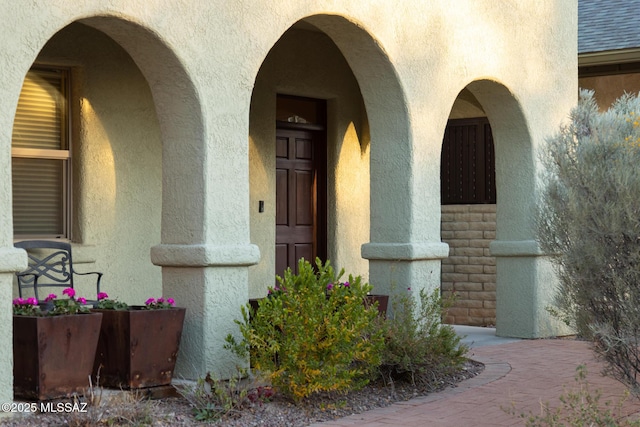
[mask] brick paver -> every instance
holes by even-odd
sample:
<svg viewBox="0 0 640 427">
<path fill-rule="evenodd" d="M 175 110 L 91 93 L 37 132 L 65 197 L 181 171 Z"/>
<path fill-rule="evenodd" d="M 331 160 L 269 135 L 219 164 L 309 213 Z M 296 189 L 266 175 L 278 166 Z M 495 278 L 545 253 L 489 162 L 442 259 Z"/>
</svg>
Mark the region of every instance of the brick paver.
<svg viewBox="0 0 640 427">
<path fill-rule="evenodd" d="M 472 379 L 463 382 L 458 387 L 367 412 L 316 425 L 324 427 L 359 426 L 434 426 L 438 427 L 481 426 L 522 426 L 525 422 L 516 416 L 508 414 L 505 410 L 513 405 L 519 413 L 540 413 L 541 403 L 548 403 L 553 407 L 560 406 L 559 396 L 566 390 L 573 390 L 577 388 L 574 378 L 577 366 L 582 364 L 587 367 L 589 385 L 592 391 L 598 390 L 602 392 L 601 403 L 610 400 L 617 403 L 624 394 L 625 388 L 616 381 L 600 374 L 602 365 L 595 360 L 587 343 L 573 340 L 526 340 L 510 343 L 476 348 L 471 351 L 471 358 L 486 364 L 484 372 Z M 625 414 L 640 414 L 640 401 L 630 397 L 622 407 Z"/>
</svg>

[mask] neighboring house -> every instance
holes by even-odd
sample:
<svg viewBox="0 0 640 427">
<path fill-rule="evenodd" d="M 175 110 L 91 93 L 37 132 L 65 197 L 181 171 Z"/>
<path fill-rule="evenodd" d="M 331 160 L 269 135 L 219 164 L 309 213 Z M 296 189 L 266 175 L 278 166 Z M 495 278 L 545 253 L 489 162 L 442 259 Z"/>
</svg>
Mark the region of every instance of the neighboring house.
<svg viewBox="0 0 640 427">
<path fill-rule="evenodd" d="M 449 255 L 449 246 L 441 242 L 440 159 L 448 119 L 488 118 L 495 155 L 495 195 L 491 181 L 475 199 L 496 206 L 482 216 L 495 221 L 496 231 L 483 233 L 482 252 L 496 258 L 486 271 L 495 273 L 495 299 L 498 335 L 541 338 L 567 331 L 544 310 L 552 296 L 554 280 L 550 265 L 535 243 L 533 212 L 537 202 L 537 147 L 566 117 L 576 98 L 576 1 L 502 2 L 475 0 L 454 8 L 448 0 L 389 2 L 361 0 L 194 2 L 187 9 L 180 3 L 155 0 L 85 2 L 54 0 L 47 2 L 0 2 L 0 52 L 0 164 L 0 308 L 0 323 L 10 326 L 14 273 L 27 265 L 24 251 L 13 249 L 13 240 L 42 237 L 70 240 L 79 269 L 104 271 L 103 290 L 134 305 L 162 293 L 188 309 L 177 374 L 192 379 L 210 370 L 224 375 L 235 364 L 223 347 L 225 335 L 238 330 L 233 321 L 248 298 L 264 296 L 275 275 L 301 257 L 325 256 L 339 268 L 368 277 L 377 293 L 417 292 L 440 287 L 441 261 Z M 11 345 L 0 348 L 0 401 L 12 398 Z M 9 326 L 0 330 L 0 341 L 10 344 L 13 332 Z M 478 120 L 461 126 L 486 126 Z"/>
<path fill-rule="evenodd" d="M 606 109 L 619 97 L 626 92 L 636 94 L 640 91 L 640 17 L 638 13 L 640 1 L 636 0 L 579 0 L 578 74 L 580 87 L 594 90 L 596 99 L 601 109 Z"/>
</svg>

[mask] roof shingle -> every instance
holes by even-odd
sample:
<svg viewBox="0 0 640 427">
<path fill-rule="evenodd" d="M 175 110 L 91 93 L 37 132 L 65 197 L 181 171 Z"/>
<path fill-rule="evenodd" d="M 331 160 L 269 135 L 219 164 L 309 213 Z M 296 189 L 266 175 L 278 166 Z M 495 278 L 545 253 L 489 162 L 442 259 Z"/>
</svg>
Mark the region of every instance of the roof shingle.
<svg viewBox="0 0 640 427">
<path fill-rule="evenodd" d="M 579 0 L 578 15 L 578 54 L 624 49 L 640 47 L 640 0 Z"/>
</svg>

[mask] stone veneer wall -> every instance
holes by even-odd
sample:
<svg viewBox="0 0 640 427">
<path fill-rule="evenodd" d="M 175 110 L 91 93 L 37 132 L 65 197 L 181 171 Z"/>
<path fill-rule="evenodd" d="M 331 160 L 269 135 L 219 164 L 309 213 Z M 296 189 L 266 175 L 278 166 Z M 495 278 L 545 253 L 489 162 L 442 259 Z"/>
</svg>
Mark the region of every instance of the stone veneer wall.
<svg viewBox="0 0 640 427">
<path fill-rule="evenodd" d="M 445 298 L 453 292 L 457 293 L 457 299 L 445 319 L 446 323 L 463 325 L 484 326 L 495 325 L 496 319 L 496 259 L 489 254 L 489 243 L 495 239 L 496 227 L 496 205 L 479 204 L 481 205 L 442 205 L 441 239 L 450 246 L 449 257 L 442 260 L 441 291 Z"/>
</svg>

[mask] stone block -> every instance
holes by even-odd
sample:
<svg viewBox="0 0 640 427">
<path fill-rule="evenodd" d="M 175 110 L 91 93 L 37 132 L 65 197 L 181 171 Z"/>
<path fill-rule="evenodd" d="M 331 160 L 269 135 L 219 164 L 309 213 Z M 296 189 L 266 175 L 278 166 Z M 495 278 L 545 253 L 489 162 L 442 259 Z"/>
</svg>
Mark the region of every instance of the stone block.
<svg viewBox="0 0 640 427">
<path fill-rule="evenodd" d="M 451 273 L 455 272 L 455 268 L 454 265 L 447 262 L 445 261 L 448 259 L 444 259 L 442 262 L 441 267 L 441 272 L 444 273 Z"/>
<path fill-rule="evenodd" d="M 477 238 L 479 239 L 473 239 L 469 240 L 469 245 L 470 247 L 481 248 L 489 248 L 489 247 L 491 240 L 486 239 L 482 238 Z"/>
<path fill-rule="evenodd" d="M 481 213 L 455 213 L 454 216 L 456 221 L 465 222 L 481 222 L 483 219 L 483 214 Z"/>
<path fill-rule="evenodd" d="M 459 264 L 455 266 L 455 272 L 458 273 L 465 273 L 480 274 L 484 272 L 483 266 L 481 265 Z"/>
<path fill-rule="evenodd" d="M 446 257 L 447 263 L 455 265 L 462 264 L 467 265 L 465 264 L 469 264 L 469 260 L 468 256 L 465 256 L 455 255 L 453 256 L 449 256 L 447 259 Z"/>
<path fill-rule="evenodd" d="M 466 222 L 442 222 L 441 225 L 441 230 L 446 231 L 457 231 L 462 230 L 462 231 L 470 229 L 469 228 L 469 224 Z"/>
<path fill-rule="evenodd" d="M 453 238 L 445 243 L 449 244 L 450 248 L 469 247 L 470 240 L 466 239 L 461 239 Z"/>
<path fill-rule="evenodd" d="M 494 265 L 484 265 L 484 270 L 483 272 L 487 274 L 491 274 L 495 275 L 497 271 L 497 267 Z M 488 258 L 490 258 L 489 256 Z"/>
<path fill-rule="evenodd" d="M 496 232 L 495 229 L 493 230 L 485 230 L 483 233 L 483 237 L 486 239 L 495 240 L 496 236 Z"/>
<path fill-rule="evenodd" d="M 459 256 L 476 257 L 483 256 L 484 254 L 484 249 L 482 248 L 476 248 L 469 247 L 465 248 L 456 248 L 456 255 Z"/>
<path fill-rule="evenodd" d="M 496 222 L 496 214 L 494 213 L 483 213 L 483 221 L 490 222 Z"/>
<path fill-rule="evenodd" d="M 471 317 L 485 318 L 486 317 L 494 317 L 495 315 L 495 310 L 483 308 L 469 308 L 468 311 L 468 315 Z"/>
<path fill-rule="evenodd" d="M 468 274 L 454 273 L 442 273 L 442 281 L 449 282 L 468 282 L 469 276 Z"/>
<path fill-rule="evenodd" d="M 491 266 L 495 266 L 496 262 L 495 258 L 493 257 L 477 256 L 479 257 L 469 257 L 468 260 L 469 264 L 478 265 Z"/>
<path fill-rule="evenodd" d="M 496 223 L 494 222 L 485 222 L 481 221 L 483 222 L 470 222 L 470 230 L 474 230 L 489 231 L 494 231 L 495 233 L 496 227 Z"/>
<path fill-rule="evenodd" d="M 441 212 L 444 213 L 444 212 L 449 213 L 455 213 L 468 212 L 470 208 L 469 205 L 442 205 L 441 208 Z"/>
<path fill-rule="evenodd" d="M 483 301 L 479 300 L 465 300 L 457 299 L 454 304 L 453 307 L 471 308 L 486 308 Z"/>
<path fill-rule="evenodd" d="M 445 240 L 454 238 L 454 231 L 450 230 L 441 230 L 441 240 L 445 241 Z"/>
<path fill-rule="evenodd" d="M 495 309 L 496 307 L 496 301 L 488 300 L 484 300 L 483 303 L 483 307 L 489 309 Z"/>
<path fill-rule="evenodd" d="M 483 237 L 483 231 L 477 231 L 469 230 L 469 224 L 467 223 L 455 223 L 458 224 L 464 224 L 468 227 L 464 229 L 455 230 L 454 234 L 454 238 L 459 239 L 482 239 Z"/>
<path fill-rule="evenodd" d="M 473 291 L 468 293 L 465 298 L 472 299 L 480 299 L 470 295 L 478 292 L 484 291 L 483 285 L 482 283 L 478 283 L 466 281 L 461 281 L 453 284 L 453 288 L 456 292 L 461 291 Z M 458 299 L 463 299 L 462 293 L 458 295 Z"/>
<path fill-rule="evenodd" d="M 455 214 L 453 213 L 443 213 L 445 212 L 441 213 L 441 222 L 451 222 L 455 221 Z"/>
<path fill-rule="evenodd" d="M 491 282 L 487 282 L 483 283 L 483 290 L 486 291 L 491 291 L 495 293 L 497 287 L 495 281 Z"/>
<path fill-rule="evenodd" d="M 478 213 L 496 213 L 497 208 L 495 204 L 479 204 L 475 205 L 470 205 L 469 210 L 469 212 Z"/>
</svg>

